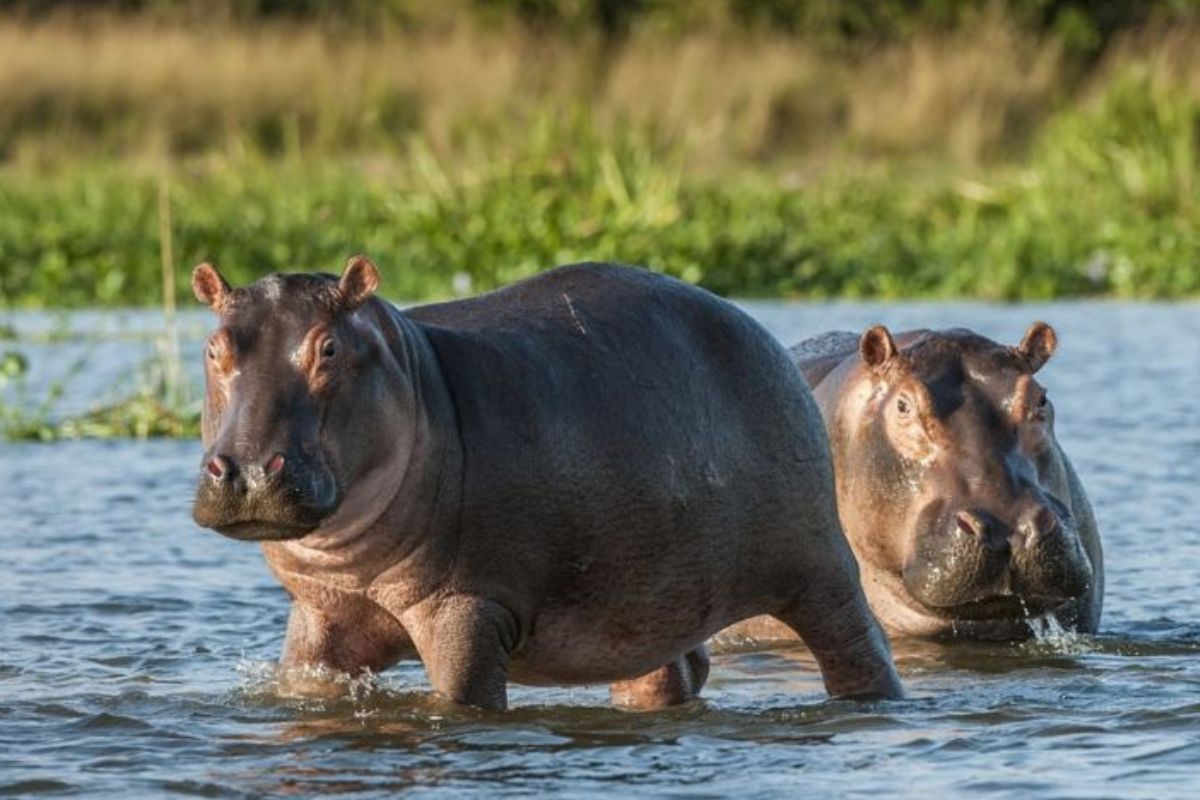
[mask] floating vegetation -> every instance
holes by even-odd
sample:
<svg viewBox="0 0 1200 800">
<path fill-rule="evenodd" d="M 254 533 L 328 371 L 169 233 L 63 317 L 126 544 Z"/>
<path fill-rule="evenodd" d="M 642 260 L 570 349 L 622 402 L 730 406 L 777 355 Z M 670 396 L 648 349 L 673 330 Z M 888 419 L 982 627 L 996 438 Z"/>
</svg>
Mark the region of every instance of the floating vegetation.
<svg viewBox="0 0 1200 800">
<path fill-rule="evenodd" d="M 30 360 L 19 350 L 0 351 L 0 439 L 50 442 L 65 439 L 94 438 L 190 438 L 199 436 L 199 401 L 194 399 L 190 387 L 165 380 L 165 364 L 159 356 L 141 365 L 132 394 L 107 402 L 103 402 L 80 414 L 62 414 L 58 408 L 71 383 L 86 368 L 87 356 L 78 357 L 39 397 L 34 397 L 27 382 Z"/>
</svg>

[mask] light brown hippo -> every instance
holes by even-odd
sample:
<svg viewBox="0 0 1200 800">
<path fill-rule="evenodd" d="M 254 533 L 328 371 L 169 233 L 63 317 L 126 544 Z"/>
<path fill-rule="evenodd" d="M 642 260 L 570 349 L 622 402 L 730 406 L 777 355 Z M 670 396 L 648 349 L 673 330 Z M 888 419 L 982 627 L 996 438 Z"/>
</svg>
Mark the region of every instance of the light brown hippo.
<svg viewBox="0 0 1200 800">
<path fill-rule="evenodd" d="M 885 327 L 873 327 L 860 337 L 850 333 L 827 334 L 797 345 L 789 353 L 812 387 L 829 433 L 835 464 L 841 522 L 860 565 L 867 598 L 880 621 L 892 635 L 1022 640 L 1033 633 L 1028 618 L 1049 613 L 1067 630 L 1095 632 L 1100 616 L 1104 581 L 1101 546 L 1090 504 L 1072 465 L 1054 437 L 1054 406 L 1034 376 L 1055 351 L 1057 339 L 1050 325 L 1034 323 L 1015 349 L 965 330 L 905 332 L 894 339 Z M 726 635 L 756 639 L 792 638 L 790 632 L 765 617 L 736 626 Z"/>
<path fill-rule="evenodd" d="M 707 292 L 643 270 L 599 264 L 568 266 L 478 298 L 401 311 L 373 296 L 379 277 L 370 261 L 356 257 L 340 275 L 274 275 L 236 291 L 208 264 L 196 268 L 192 288 L 220 317 L 207 346 L 202 465 L 194 509 L 195 521 L 233 538 L 261 541 L 268 563 L 293 599 L 282 664 L 322 665 L 341 671 L 382 670 L 403 657 L 419 656 L 436 691 L 454 701 L 496 710 L 506 707 L 506 683 L 567 684 L 610 682 L 615 702 L 638 708 L 680 703 L 695 695 L 708 673 L 704 639 L 733 622 L 766 613 L 786 624 L 812 648 L 833 695 L 897 697 L 902 693 L 886 642 L 862 595 L 855 561 L 838 524 L 827 439 L 809 391 L 780 346 L 750 317 Z"/>
</svg>

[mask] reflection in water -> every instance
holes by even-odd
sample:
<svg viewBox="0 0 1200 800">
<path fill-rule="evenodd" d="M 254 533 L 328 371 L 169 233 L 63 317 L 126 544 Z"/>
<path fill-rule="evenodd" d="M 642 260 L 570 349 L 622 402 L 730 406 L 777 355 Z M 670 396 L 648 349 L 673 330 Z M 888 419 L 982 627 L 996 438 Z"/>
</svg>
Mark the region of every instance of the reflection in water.
<svg viewBox="0 0 1200 800">
<path fill-rule="evenodd" d="M 511 711 L 502 715 L 452 708 L 432 697 L 420 665 L 406 664 L 365 680 L 338 684 L 338 697 L 287 697 L 274 666 L 285 626 L 287 602 L 256 549 L 195 529 L 188 515 L 195 442 L 0 445 L 0 794 L 84 796 L 380 796 L 414 790 L 423 796 L 522 794 L 593 795 L 777 796 L 805 791 L 819 796 L 1190 797 L 1200 756 L 1200 523 L 1194 492 L 1200 475 L 1200 435 L 1195 398 L 1200 395 L 1200 314 L 1188 307 L 1101 304 L 1037 307 L 751 305 L 785 341 L 831 328 L 967 324 L 995 337 L 1014 341 L 1035 316 L 1057 324 L 1063 344 L 1043 375 L 1059 409 L 1059 435 L 1087 484 L 1105 537 L 1108 590 L 1100 635 L 1072 636 L 1033 620 L 1039 637 L 1021 644 L 897 640 L 892 645 L 910 697 L 900 702 L 858 704 L 826 701 L 815 663 L 802 647 L 718 649 L 704 699 L 668 712 L 636 713 L 609 709 L 606 688 L 513 688 Z M 95 372 L 82 375 L 72 402 L 84 402 L 127 366 L 130 348 L 100 345 Z"/>
</svg>

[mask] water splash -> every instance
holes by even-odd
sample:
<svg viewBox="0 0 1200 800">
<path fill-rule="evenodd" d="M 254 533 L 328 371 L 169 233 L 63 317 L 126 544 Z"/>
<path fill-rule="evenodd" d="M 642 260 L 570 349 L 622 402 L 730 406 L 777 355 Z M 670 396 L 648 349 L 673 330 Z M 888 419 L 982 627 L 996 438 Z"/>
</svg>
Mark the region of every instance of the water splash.
<svg viewBox="0 0 1200 800">
<path fill-rule="evenodd" d="M 380 689 L 377 675 L 369 669 L 355 675 L 333 669 L 323 665 L 285 666 L 272 662 L 243 660 L 236 664 L 235 669 L 243 678 L 242 692 L 251 697 L 309 700 L 348 700 L 356 705 L 367 703 Z"/>
<path fill-rule="evenodd" d="M 1091 651 L 1091 640 L 1088 636 L 1064 627 L 1052 613 L 1046 613 L 1036 616 L 1030 615 L 1026 609 L 1025 622 L 1033 638 L 1024 645 L 1030 650 L 1067 655 L 1080 655 Z"/>
</svg>

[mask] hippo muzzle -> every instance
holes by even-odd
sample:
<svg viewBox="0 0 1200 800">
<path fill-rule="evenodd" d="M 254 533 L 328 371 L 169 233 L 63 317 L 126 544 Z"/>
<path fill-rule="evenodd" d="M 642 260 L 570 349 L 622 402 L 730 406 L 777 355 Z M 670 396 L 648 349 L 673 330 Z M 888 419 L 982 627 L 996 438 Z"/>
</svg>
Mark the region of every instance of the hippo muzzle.
<svg viewBox="0 0 1200 800">
<path fill-rule="evenodd" d="M 942 616 L 961 619 L 988 619 L 1033 617 L 1053 610 L 1084 595 L 1093 583 L 1092 567 L 1070 514 L 1060 502 L 1048 497 L 1022 508 L 1010 525 L 983 510 L 951 510 L 943 500 L 930 504 L 921 515 L 914 550 L 902 573 L 903 582 L 910 595 L 925 608 Z"/>
<path fill-rule="evenodd" d="M 193 508 L 193 517 L 198 524 L 234 539 L 262 541 L 297 539 L 310 533 L 338 508 L 342 493 L 332 472 L 320 456 L 308 457 L 298 453 L 287 455 L 277 451 L 265 458 L 237 458 L 229 454 L 209 452 L 204 459 Z"/>
</svg>

